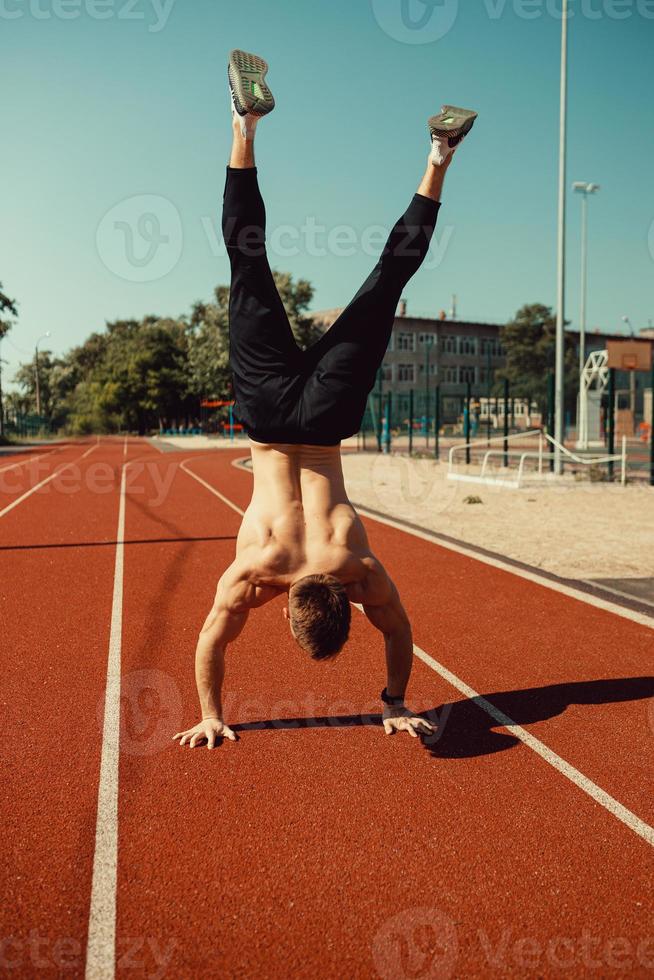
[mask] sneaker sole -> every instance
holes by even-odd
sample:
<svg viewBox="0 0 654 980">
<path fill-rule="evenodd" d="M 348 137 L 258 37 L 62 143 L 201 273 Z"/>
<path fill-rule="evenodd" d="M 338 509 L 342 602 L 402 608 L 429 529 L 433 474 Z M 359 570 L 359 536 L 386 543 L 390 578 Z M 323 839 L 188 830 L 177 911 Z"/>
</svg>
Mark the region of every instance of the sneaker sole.
<svg viewBox="0 0 654 980">
<path fill-rule="evenodd" d="M 443 106 L 442 112 L 428 119 L 428 126 L 432 136 L 448 137 L 449 146 L 454 146 L 465 136 L 470 132 L 478 115 L 475 111 L 449 106 Z"/>
<path fill-rule="evenodd" d="M 264 79 L 269 67 L 266 61 L 258 56 L 235 48 L 230 55 L 228 69 L 228 78 L 236 109 L 239 115 L 251 114 L 257 116 L 263 116 L 272 111 L 275 106 L 275 101 L 271 92 Z"/>
</svg>

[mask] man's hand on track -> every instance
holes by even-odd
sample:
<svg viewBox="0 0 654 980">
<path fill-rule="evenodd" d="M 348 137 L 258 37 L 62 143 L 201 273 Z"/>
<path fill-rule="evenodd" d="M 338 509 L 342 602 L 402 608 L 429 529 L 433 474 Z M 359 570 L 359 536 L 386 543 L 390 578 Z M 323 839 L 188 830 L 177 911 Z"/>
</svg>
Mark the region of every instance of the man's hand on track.
<svg viewBox="0 0 654 980">
<path fill-rule="evenodd" d="M 408 731 L 412 737 L 416 738 L 420 735 L 431 735 L 436 731 L 436 727 L 422 718 L 415 715 L 407 709 L 387 706 L 383 712 L 383 725 L 385 733 L 389 735 L 397 731 Z"/>
<path fill-rule="evenodd" d="M 192 749 L 206 740 L 208 749 L 214 748 L 218 739 L 225 738 L 235 742 L 237 739 L 235 733 L 218 718 L 209 718 L 204 719 L 191 729 L 175 734 L 172 739 L 180 739 L 180 746 L 188 745 Z"/>
</svg>

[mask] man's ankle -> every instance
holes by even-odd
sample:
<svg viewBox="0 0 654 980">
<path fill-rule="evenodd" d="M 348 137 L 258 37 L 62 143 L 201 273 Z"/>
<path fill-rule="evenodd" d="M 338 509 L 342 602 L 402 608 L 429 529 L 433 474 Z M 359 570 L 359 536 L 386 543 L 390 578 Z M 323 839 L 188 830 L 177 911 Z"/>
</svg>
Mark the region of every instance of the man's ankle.
<svg viewBox="0 0 654 980">
<path fill-rule="evenodd" d="M 249 114 L 242 116 L 234 111 L 232 119 L 232 128 L 235 135 L 242 140 L 250 142 L 254 140 L 257 125 L 260 117 Z"/>
</svg>

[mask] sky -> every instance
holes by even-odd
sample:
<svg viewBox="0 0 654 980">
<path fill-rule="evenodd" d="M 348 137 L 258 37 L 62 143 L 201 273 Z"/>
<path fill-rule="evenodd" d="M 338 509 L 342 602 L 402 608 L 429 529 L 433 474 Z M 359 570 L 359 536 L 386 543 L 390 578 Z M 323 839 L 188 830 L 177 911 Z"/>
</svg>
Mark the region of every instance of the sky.
<svg viewBox="0 0 654 980">
<path fill-rule="evenodd" d="M 247 0 L 0 0 L 0 85 L 3 115 L 0 194 L 0 280 L 19 308 L 19 319 L 2 346 L 5 381 L 32 355 L 38 338 L 50 331 L 39 347 L 61 354 L 115 318 L 183 314 L 228 279 L 228 265 L 219 232 L 220 204 L 231 135 L 226 66 L 229 50 L 237 46 L 265 56 L 278 108 L 258 126 L 257 162 L 267 207 L 271 265 L 314 284 L 314 310 L 345 305 L 373 266 L 380 238 L 407 206 L 424 168 L 429 147 L 426 119 L 445 103 L 475 108 L 480 117 L 449 170 L 432 254 L 406 289 L 409 314 L 436 315 L 457 296 L 458 318 L 503 323 L 527 302 L 556 303 L 556 242 L 561 0 Z M 637 330 L 654 321 L 654 138 L 651 60 L 654 38 L 654 0 L 572 0 L 570 22 L 568 186 L 575 180 L 596 181 L 602 188 L 589 202 L 588 329 L 626 331 L 625 315 Z M 570 194 L 568 201 L 566 316 L 578 326 L 580 267 L 580 197 Z"/>
</svg>

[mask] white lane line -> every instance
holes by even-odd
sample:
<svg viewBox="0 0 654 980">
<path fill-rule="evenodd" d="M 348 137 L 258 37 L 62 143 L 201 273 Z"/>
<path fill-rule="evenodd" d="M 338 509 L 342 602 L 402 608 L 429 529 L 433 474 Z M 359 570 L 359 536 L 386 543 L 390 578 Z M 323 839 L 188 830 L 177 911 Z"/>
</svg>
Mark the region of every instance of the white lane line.
<svg viewBox="0 0 654 980">
<path fill-rule="evenodd" d="M 413 649 L 414 655 L 442 677 L 448 683 L 490 716 L 495 723 L 508 731 L 579 788 L 652 846 L 654 846 L 654 827 L 650 826 L 528 731 L 513 720 L 420 647 L 414 644 Z M 364 608 L 359 604 L 353 604 L 362 612 Z"/>
<path fill-rule="evenodd" d="M 74 465 L 79 461 L 85 458 L 99 447 L 97 442 L 92 447 L 79 457 L 68 463 L 60 467 L 47 477 L 31 488 L 10 504 L 0 511 L 0 518 L 8 513 L 33 494 L 52 480 L 56 478 L 60 473 Z"/>
<path fill-rule="evenodd" d="M 118 797 L 122 621 L 124 564 L 125 511 L 126 465 L 122 466 L 110 633 L 108 655 L 101 759 L 98 794 L 95 847 L 93 866 L 85 976 L 87 980 L 112 980 L 115 974 L 116 909 L 118 837 Z"/>
<path fill-rule="evenodd" d="M 652 846 L 654 846 L 654 827 L 650 826 L 537 738 L 498 709 L 490 702 L 421 648 L 414 644 L 413 649 L 414 655 L 427 665 L 467 698 L 473 701 L 498 724 L 509 731 L 551 766 L 598 803 L 622 823 Z M 240 513 L 244 512 L 203 480 L 198 479 L 205 487 Z M 353 604 L 362 612 L 361 604 Z M 191 471 L 186 470 L 190 475 L 195 476 Z"/>
<path fill-rule="evenodd" d="M 186 464 L 190 461 L 192 457 L 181 462 L 180 467 L 183 471 L 193 478 L 232 509 L 242 516 L 243 516 L 245 512 L 212 486 L 188 468 Z"/>
<path fill-rule="evenodd" d="M 579 788 L 650 845 L 654 847 L 654 828 L 643 821 L 631 811 L 525 729 L 516 723 L 463 681 L 419 647 L 414 644 L 414 654 L 433 670 L 439 674 L 452 686 L 474 702 L 499 725 L 503 727 Z"/>
<path fill-rule="evenodd" d="M 4 472 L 34 462 L 55 451 L 55 449 L 51 449 L 44 453 L 41 453 L 35 456 L 29 456 L 18 462 L 6 466 L 0 467 L 0 472 Z"/>
</svg>

